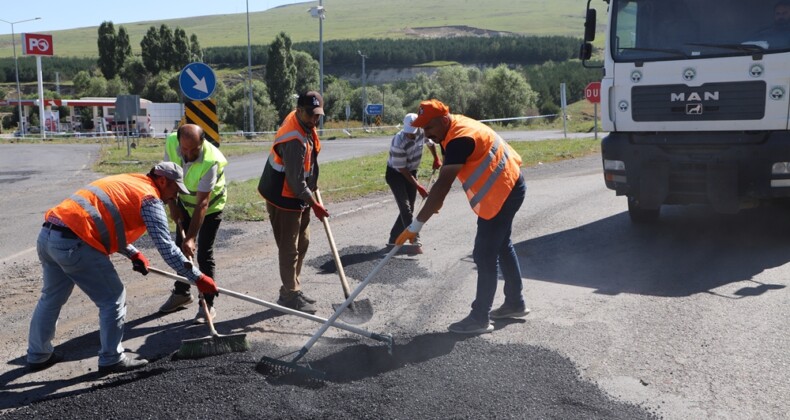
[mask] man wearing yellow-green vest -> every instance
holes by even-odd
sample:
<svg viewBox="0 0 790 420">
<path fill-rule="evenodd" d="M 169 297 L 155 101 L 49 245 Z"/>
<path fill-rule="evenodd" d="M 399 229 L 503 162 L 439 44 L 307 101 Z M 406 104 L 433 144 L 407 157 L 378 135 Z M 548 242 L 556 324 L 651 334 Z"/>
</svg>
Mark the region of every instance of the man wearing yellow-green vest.
<svg viewBox="0 0 790 420">
<path fill-rule="evenodd" d="M 184 182 L 190 194 L 180 194 L 178 200 L 169 202 L 170 213 L 177 226 L 176 242 L 187 258 L 192 259 L 196 252 L 198 266 L 202 272 L 211 277 L 215 277 L 214 243 L 221 220 L 222 211 L 227 200 L 226 180 L 224 174 L 224 169 L 227 164 L 227 160 L 219 149 L 205 139 L 203 130 L 200 126 L 192 124 L 184 124 L 174 133 L 169 134 L 166 140 L 164 161 L 173 161 L 184 168 Z M 171 296 L 160 308 L 160 312 L 167 313 L 175 311 L 188 305 L 193 302 L 189 285 L 176 281 Z M 217 313 L 213 304 L 215 295 L 205 295 L 204 297 L 212 317 Z M 198 323 L 206 323 L 206 316 L 201 304 L 194 322 Z"/>
</svg>

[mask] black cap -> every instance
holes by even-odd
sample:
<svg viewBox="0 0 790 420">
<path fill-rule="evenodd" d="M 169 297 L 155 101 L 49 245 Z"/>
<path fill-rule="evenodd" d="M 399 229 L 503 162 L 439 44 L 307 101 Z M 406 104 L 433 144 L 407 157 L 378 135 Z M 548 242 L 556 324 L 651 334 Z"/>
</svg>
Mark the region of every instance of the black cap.
<svg viewBox="0 0 790 420">
<path fill-rule="evenodd" d="M 311 111 L 313 115 L 325 115 L 323 107 L 324 103 L 322 96 L 318 92 L 314 91 L 310 91 L 299 95 L 297 102 L 297 106 L 304 109 Z"/>
</svg>

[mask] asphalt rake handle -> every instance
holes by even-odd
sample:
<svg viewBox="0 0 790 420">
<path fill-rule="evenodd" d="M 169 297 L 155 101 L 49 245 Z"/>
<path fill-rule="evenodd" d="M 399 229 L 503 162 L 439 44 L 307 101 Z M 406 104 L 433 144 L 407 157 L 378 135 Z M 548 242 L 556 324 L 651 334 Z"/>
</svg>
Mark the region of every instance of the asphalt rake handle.
<svg viewBox="0 0 790 420">
<path fill-rule="evenodd" d="M 298 311 L 237 292 L 223 288 L 217 287 L 220 293 L 226 295 L 271 309 L 291 315 L 293 315 L 321 323 L 327 323 L 328 319 Z M 390 353 L 393 343 L 392 336 L 388 334 L 373 333 L 355 326 L 340 322 L 334 322 L 332 326 L 344 330 L 387 344 Z M 188 284 L 192 284 L 185 277 L 149 266 L 149 271 Z"/>
<path fill-rule="evenodd" d="M 313 369 L 308 366 L 306 368 L 299 365 L 297 362 L 304 357 L 311 348 L 318 340 L 336 321 L 341 314 L 362 291 L 366 286 L 378 273 L 383 267 L 400 249 L 402 245 L 395 245 L 358 286 L 353 290 L 349 296 L 335 311 L 326 322 L 322 325 L 297 353 L 297 354 L 290 362 L 268 357 L 263 357 L 261 361 L 271 365 L 277 369 L 281 370 L 305 373 L 315 377 L 322 378 L 324 373 Z M 388 351 L 391 356 L 392 353 L 392 345 L 390 344 Z"/>
</svg>

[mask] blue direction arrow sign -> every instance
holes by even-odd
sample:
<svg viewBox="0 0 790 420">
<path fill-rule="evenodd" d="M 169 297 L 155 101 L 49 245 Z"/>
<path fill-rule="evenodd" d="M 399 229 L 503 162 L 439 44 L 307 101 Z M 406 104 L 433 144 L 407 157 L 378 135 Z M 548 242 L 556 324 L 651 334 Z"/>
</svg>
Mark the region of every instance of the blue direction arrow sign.
<svg viewBox="0 0 790 420">
<path fill-rule="evenodd" d="M 190 99 L 199 101 L 207 99 L 211 96 L 216 86 L 216 77 L 212 69 L 206 64 L 199 62 L 193 62 L 184 67 L 180 74 L 179 81 L 180 87 L 185 96 Z"/>
<path fill-rule="evenodd" d="M 365 111 L 367 115 L 382 115 L 383 113 L 383 104 L 368 104 Z"/>
</svg>

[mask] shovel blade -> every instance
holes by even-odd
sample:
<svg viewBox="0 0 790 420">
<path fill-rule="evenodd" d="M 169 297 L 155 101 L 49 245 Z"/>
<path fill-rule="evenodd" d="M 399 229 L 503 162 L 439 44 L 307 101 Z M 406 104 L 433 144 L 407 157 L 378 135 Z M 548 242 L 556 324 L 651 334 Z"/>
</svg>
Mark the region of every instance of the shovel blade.
<svg viewBox="0 0 790 420">
<path fill-rule="evenodd" d="M 339 318 L 344 322 L 354 325 L 364 324 L 372 318 L 373 314 L 373 310 L 372 305 L 369 299 L 363 299 L 352 302 L 342 313 Z M 332 304 L 333 310 L 337 311 L 343 304 Z"/>
</svg>

